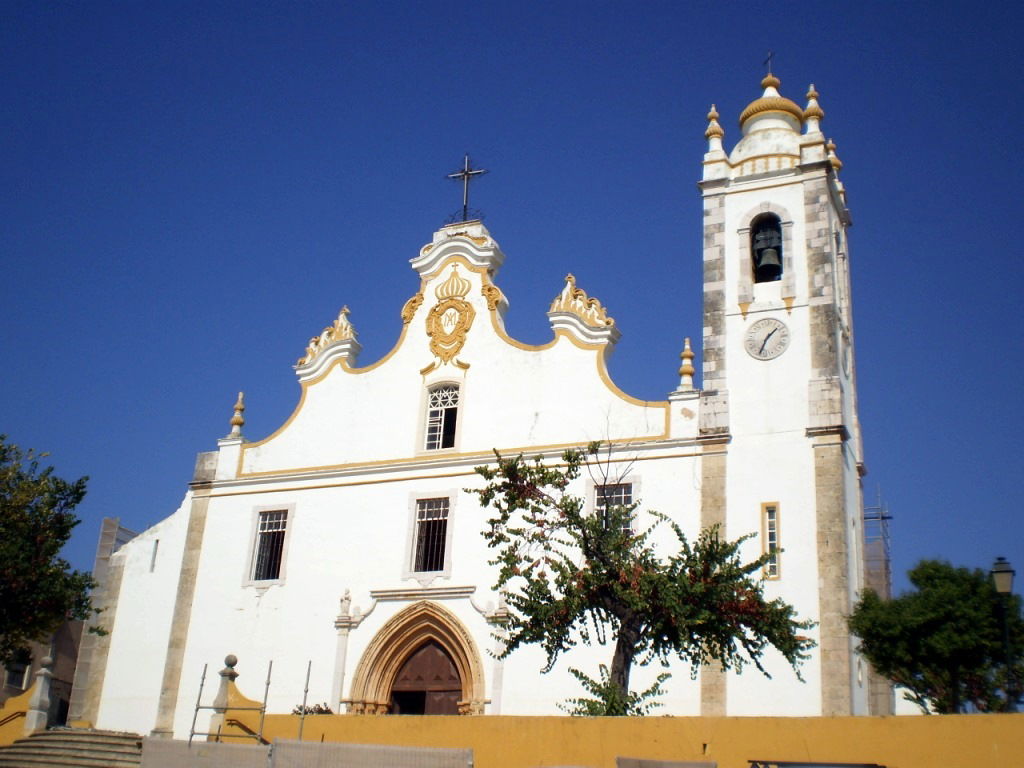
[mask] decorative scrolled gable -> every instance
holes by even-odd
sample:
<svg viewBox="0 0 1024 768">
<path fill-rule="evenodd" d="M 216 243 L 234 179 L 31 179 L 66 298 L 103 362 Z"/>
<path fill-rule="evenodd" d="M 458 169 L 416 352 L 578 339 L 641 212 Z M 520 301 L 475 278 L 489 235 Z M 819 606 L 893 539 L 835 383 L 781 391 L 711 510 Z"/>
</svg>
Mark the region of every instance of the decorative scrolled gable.
<svg viewBox="0 0 1024 768">
<path fill-rule="evenodd" d="M 305 355 L 297 361 L 296 372 L 300 382 L 316 377 L 336 359 L 342 358 L 354 365 L 362 346 L 356 339 L 357 333 L 348 318 L 350 310 L 344 305 L 335 321 L 318 335 L 310 339 Z"/>
<path fill-rule="evenodd" d="M 411 266 L 423 277 L 436 273 L 445 261 L 453 256 L 461 256 L 472 266 L 485 268 L 492 278 L 496 275 L 505 257 L 499 246 L 480 221 L 470 221 L 448 225 L 434 233 L 433 240 L 422 248 L 419 255 L 410 261 Z"/>
<path fill-rule="evenodd" d="M 576 286 L 575 276 L 568 273 L 563 291 L 553 301 L 548 313 L 549 320 L 554 331 L 565 330 L 574 338 L 584 343 L 613 345 L 619 340 L 621 333 L 598 299 L 588 296 L 586 292 Z"/>
</svg>

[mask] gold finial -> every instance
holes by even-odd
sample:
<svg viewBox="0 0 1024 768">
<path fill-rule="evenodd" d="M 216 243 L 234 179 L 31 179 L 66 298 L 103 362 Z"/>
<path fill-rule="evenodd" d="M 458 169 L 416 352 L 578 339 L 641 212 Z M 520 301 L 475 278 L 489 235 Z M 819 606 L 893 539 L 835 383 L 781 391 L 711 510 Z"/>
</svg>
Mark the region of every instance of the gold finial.
<svg viewBox="0 0 1024 768">
<path fill-rule="evenodd" d="M 691 348 L 691 340 L 687 336 L 684 341 L 684 348 L 680 356 L 682 360 L 682 364 L 679 369 L 679 374 L 681 378 L 680 385 L 680 389 L 686 391 L 693 390 L 693 376 L 695 372 L 693 364 L 694 354 Z"/>
<path fill-rule="evenodd" d="M 235 438 L 241 438 L 241 429 L 245 422 L 243 414 L 245 410 L 244 399 L 244 392 L 240 391 L 236 402 L 234 406 L 234 413 L 230 421 L 231 427 L 231 431 L 228 437 Z"/>
<path fill-rule="evenodd" d="M 781 82 L 779 79 L 770 72 L 768 72 L 761 82 L 761 87 L 766 89 L 771 87 L 777 89 Z"/>
<path fill-rule="evenodd" d="M 815 118 L 820 121 L 825 115 L 818 102 L 819 95 L 812 83 L 806 95 L 808 103 L 803 113 L 805 120 Z"/>
<path fill-rule="evenodd" d="M 832 166 L 837 173 L 841 170 L 843 164 L 836 154 L 836 146 L 833 140 L 829 139 L 826 145 L 826 149 L 828 150 L 828 158 Z"/>
<path fill-rule="evenodd" d="M 714 104 L 712 104 L 711 108 L 707 115 L 707 119 L 709 123 L 708 127 L 705 133 L 705 137 L 709 139 L 716 138 L 720 139 L 724 137 L 724 131 L 718 122 L 719 115 Z"/>
<path fill-rule="evenodd" d="M 608 316 L 606 310 L 597 298 L 589 297 L 586 292 L 576 286 L 576 281 L 574 275 L 570 273 L 565 277 L 566 283 L 562 291 L 553 301 L 549 309 L 550 313 L 563 312 L 574 314 L 587 325 L 594 328 L 615 326 L 614 320 Z"/>
<path fill-rule="evenodd" d="M 311 338 L 306 350 L 306 354 L 297 361 L 297 365 L 303 365 L 312 361 L 328 346 L 336 341 L 347 340 L 355 340 L 357 333 L 348 318 L 350 311 L 347 305 L 342 307 L 335 321 L 318 335 Z"/>
</svg>

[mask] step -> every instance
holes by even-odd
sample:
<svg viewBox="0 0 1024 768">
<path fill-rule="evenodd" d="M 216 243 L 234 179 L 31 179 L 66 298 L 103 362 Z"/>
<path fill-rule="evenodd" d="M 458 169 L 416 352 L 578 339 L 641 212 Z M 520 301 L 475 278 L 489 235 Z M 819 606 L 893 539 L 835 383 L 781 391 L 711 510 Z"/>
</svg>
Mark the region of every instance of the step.
<svg viewBox="0 0 1024 768">
<path fill-rule="evenodd" d="M 18 739 L 13 743 L 20 744 L 33 744 L 38 745 L 42 748 L 49 748 L 55 746 L 76 746 L 85 749 L 132 749 L 137 750 L 141 749 L 141 739 L 136 738 L 132 739 L 85 739 L 77 737 L 43 738 L 39 736 Z"/>
<path fill-rule="evenodd" d="M 142 738 L 139 734 L 126 732 L 104 731 L 59 728 L 45 731 L 39 731 L 26 738 L 44 741 L 69 739 L 85 741 L 141 742 Z"/>
<path fill-rule="evenodd" d="M 72 755 L 51 755 L 28 751 L 24 753 L 4 750 L 0 752 L 0 768 L 20 768 L 29 766 L 71 768 L 133 768 L 141 764 L 141 756 L 129 759 L 115 758 L 108 756 L 101 756 L 87 757 Z"/>
<path fill-rule="evenodd" d="M 0 748 L 0 768 L 133 768 L 141 763 L 141 736 L 132 733 L 70 729 L 56 729 L 36 733 L 9 746 Z"/>
<path fill-rule="evenodd" d="M 108 755 L 116 757 L 132 756 L 141 754 L 141 748 L 131 745 L 87 745 L 61 742 L 43 743 L 24 741 L 18 741 L 10 746 L 22 752 L 31 751 L 40 754 L 47 754 L 62 755 L 67 753 L 78 754 L 85 756 L 97 756 Z"/>
</svg>

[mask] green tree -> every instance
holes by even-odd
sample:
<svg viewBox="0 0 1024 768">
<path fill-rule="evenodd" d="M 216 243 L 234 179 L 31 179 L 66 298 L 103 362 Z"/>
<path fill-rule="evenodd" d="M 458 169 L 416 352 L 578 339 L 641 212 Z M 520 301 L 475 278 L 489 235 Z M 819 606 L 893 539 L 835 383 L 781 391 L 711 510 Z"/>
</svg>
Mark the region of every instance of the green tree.
<svg viewBox="0 0 1024 768">
<path fill-rule="evenodd" d="M 567 450 L 560 466 L 546 466 L 541 459 L 505 458 L 496 452 L 497 465 L 475 468 L 488 484 L 475 492 L 484 506 L 495 509 L 484 534 L 489 546 L 497 551 L 491 563 L 500 567 L 496 588 L 504 593 L 510 613 L 504 657 L 523 644 L 539 644 L 547 654 L 546 672 L 553 668 L 559 655 L 581 642 L 615 640 L 610 671 L 595 681 L 576 670 L 570 670 L 597 699 L 573 699 L 574 712 L 615 715 L 642 713 L 645 699 L 658 692 L 658 686 L 638 695 L 628 690 L 633 663 L 645 665 L 656 659 L 664 665 L 674 656 L 691 664 L 694 677 L 700 665 L 715 661 L 725 669 L 740 669 L 750 661 L 767 676 L 760 659 L 768 645 L 775 647 L 796 671 L 815 643 L 799 633 L 813 623 L 796 619 L 794 609 L 779 599 L 768 601 L 763 596 L 761 573 L 767 557 L 744 563 L 738 554 L 742 541 L 721 540 L 717 528 L 704 529 L 692 543 L 673 520 L 654 512 L 655 524 L 641 533 L 630 530 L 637 505 L 608 505 L 596 514 L 588 513 L 583 500 L 566 489 L 598 455 L 600 443 L 593 443 L 587 451 Z M 653 529 L 666 524 L 675 536 L 674 552 L 663 558 L 648 541 Z"/>
<path fill-rule="evenodd" d="M 953 566 L 947 562 L 923 559 L 908 574 L 914 590 L 893 599 L 884 599 L 870 589 L 864 592 L 849 619 L 849 628 L 860 640 L 860 650 L 880 675 L 907 689 L 904 698 L 917 704 L 926 712 L 957 713 L 970 706 L 983 713 L 1005 709 L 1007 698 L 1020 702 L 1019 681 L 1023 680 L 1024 622 L 1021 618 L 1021 601 L 1017 595 L 1010 596 L 1007 614 L 1016 670 L 1008 685 L 1002 629 L 1000 600 L 986 571 Z"/>
<path fill-rule="evenodd" d="M 39 460 L 47 454 L 24 453 L 0 434 L 0 665 L 9 662 L 31 641 L 43 639 L 67 619 L 87 619 L 92 614 L 88 593 L 93 584 L 90 574 L 72 570 L 59 554 L 78 521 L 72 510 L 84 497 L 87 477 L 70 483 L 53 475 L 53 467 L 40 468 Z"/>
</svg>

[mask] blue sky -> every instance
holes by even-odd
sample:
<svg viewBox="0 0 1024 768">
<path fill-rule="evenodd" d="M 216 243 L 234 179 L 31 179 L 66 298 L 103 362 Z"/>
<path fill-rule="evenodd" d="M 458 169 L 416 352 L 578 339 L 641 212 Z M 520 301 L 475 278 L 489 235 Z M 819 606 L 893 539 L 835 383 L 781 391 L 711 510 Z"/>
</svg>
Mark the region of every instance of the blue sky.
<svg viewBox="0 0 1024 768">
<path fill-rule="evenodd" d="M 291 368 L 307 341 L 348 304 L 368 363 L 388 351 L 400 331 L 399 309 L 418 284 L 407 262 L 461 203 L 458 186 L 444 179 L 467 151 L 488 170 L 472 197 L 508 257 L 498 281 L 511 302 L 508 330 L 526 342 L 550 338 L 545 312 L 567 271 L 608 307 L 624 334 L 610 366 L 619 386 L 640 398 L 661 399 L 674 388 L 682 337 L 700 337 L 700 177 L 707 107 L 717 103 L 729 148 L 738 139 L 738 112 L 757 95 L 766 50 L 773 49 L 782 93 L 800 103 L 810 81 L 820 90 L 825 133 L 836 140 L 854 223 L 850 236 L 859 383 L 870 498 L 879 487 L 890 509 L 896 579 L 923 556 L 984 568 L 1004 554 L 1024 573 L 1021 479 L 1022 389 L 1020 192 L 1021 54 L 1014 38 L 1024 19 L 1020 4 L 1007 3 L 589 3 L 4 3 L 0 37 L 3 140 L 0 144 L 0 328 L 0 430 L 21 446 L 47 450 L 62 476 L 91 476 L 81 524 L 66 554 L 77 567 L 90 568 L 101 517 L 112 515 L 139 531 L 177 508 L 198 453 L 226 434 L 236 391 L 247 391 L 246 434 L 255 440 L 274 430 L 291 412 L 300 393 Z"/>
</svg>

